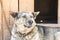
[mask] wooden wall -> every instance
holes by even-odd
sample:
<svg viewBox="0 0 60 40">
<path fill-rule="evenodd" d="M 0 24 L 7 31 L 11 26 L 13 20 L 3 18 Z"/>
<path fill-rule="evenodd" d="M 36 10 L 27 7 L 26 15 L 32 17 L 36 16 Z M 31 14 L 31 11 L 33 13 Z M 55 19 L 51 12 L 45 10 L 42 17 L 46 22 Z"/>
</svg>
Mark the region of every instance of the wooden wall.
<svg viewBox="0 0 60 40">
<path fill-rule="evenodd" d="M 60 24 L 60 0 L 58 0 L 58 24 Z"/>
<path fill-rule="evenodd" d="M 8 27 L 13 21 L 14 20 L 10 15 L 10 11 L 17 12 L 18 10 L 18 1 L 16 0 L 1 0 L 0 3 L 0 40 L 9 40 L 10 36 L 9 38 L 10 34 Z"/>
<path fill-rule="evenodd" d="M 0 40 L 2 40 L 2 36 L 1 33 L 2 35 L 1 30 L 1 2 L 0 4 Z"/>
<path fill-rule="evenodd" d="M 19 7 L 20 11 L 34 11 L 34 0 L 20 0 L 19 3 L 20 9 Z"/>
</svg>

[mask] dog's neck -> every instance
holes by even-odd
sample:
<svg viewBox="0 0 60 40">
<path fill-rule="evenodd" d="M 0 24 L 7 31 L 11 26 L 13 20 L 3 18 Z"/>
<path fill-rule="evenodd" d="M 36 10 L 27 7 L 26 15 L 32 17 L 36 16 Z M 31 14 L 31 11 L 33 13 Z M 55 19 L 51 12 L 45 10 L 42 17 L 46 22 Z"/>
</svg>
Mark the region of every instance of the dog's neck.
<svg viewBox="0 0 60 40">
<path fill-rule="evenodd" d="M 26 37 L 26 36 L 32 35 L 33 36 L 33 34 L 35 34 L 37 32 L 38 29 L 37 29 L 37 27 L 35 27 L 28 33 L 27 34 L 22 34 L 22 33 L 20 33 L 20 36 Z M 34 33 L 32 34 L 32 33 Z"/>
<path fill-rule="evenodd" d="M 35 34 L 39 33 L 37 32 L 38 30 L 36 26 L 35 28 L 32 28 L 34 29 L 30 31 L 30 32 L 26 34 L 21 34 L 20 32 L 20 38 L 21 36 L 24 40 L 25 39 L 29 40 L 35 36 Z"/>
</svg>

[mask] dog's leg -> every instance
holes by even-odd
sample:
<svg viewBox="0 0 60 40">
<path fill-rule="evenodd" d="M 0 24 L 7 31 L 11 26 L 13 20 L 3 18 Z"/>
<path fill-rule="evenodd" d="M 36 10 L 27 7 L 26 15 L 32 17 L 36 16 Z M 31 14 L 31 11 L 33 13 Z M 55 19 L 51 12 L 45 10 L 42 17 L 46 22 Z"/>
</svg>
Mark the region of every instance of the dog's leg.
<svg viewBox="0 0 60 40">
<path fill-rule="evenodd" d="M 17 40 L 15 39 L 19 36 L 18 35 L 16 32 L 16 26 L 14 25 L 12 29 L 11 35 L 12 33 L 11 38 L 11 40 Z"/>
</svg>

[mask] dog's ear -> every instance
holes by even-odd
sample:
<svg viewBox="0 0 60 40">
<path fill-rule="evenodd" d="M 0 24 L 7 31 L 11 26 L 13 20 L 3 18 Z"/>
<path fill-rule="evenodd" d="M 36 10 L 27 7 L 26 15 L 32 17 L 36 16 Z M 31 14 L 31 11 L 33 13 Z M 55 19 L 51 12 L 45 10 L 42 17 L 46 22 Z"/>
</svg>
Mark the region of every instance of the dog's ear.
<svg viewBox="0 0 60 40">
<path fill-rule="evenodd" d="M 33 12 L 33 15 L 36 16 L 41 12 L 39 11 L 37 12 Z"/>
<path fill-rule="evenodd" d="M 36 19 L 36 17 L 40 12 L 39 10 L 38 12 L 34 12 L 32 13 L 35 19 Z"/>
<path fill-rule="evenodd" d="M 10 15 L 14 18 L 16 18 L 18 15 L 18 13 L 16 12 L 11 12 Z"/>
</svg>

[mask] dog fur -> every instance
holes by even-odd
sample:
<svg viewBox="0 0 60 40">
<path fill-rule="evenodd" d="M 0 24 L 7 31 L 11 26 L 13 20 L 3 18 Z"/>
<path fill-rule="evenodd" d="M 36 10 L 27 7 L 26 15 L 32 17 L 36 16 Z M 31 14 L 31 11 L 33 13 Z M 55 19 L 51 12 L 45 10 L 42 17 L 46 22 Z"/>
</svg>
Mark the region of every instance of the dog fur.
<svg viewBox="0 0 60 40">
<path fill-rule="evenodd" d="M 38 25 L 37 26 L 34 20 L 38 14 L 40 12 L 13 12 L 11 15 L 15 20 L 11 33 L 12 35 L 11 36 L 11 40 L 60 40 L 59 36 L 60 38 L 60 27 L 49 27 Z M 34 21 L 32 26 L 30 27 L 28 27 L 28 25 L 29 25 L 27 21 L 29 20 L 31 20 L 31 18 L 29 16 L 30 16 L 33 15 L 32 20 Z M 24 21 L 26 22 L 22 21 L 25 19 L 25 16 L 23 20 L 23 16 L 21 15 L 26 15 L 24 14 L 28 15 L 28 17 L 27 15 L 28 19 Z M 27 25 L 26 27 L 25 28 L 24 24 Z M 27 24 L 25 23 L 27 22 Z M 15 14 L 14 15 L 14 13 L 15 13 Z M 33 14 L 32 15 L 32 13 L 33 13 Z"/>
<path fill-rule="evenodd" d="M 37 27 L 36 28 L 36 24 L 34 20 L 39 13 L 40 12 L 16 12 L 14 15 L 14 11 L 12 15 L 11 13 L 12 16 L 15 20 L 11 33 L 12 33 L 11 38 L 11 40 L 43 40 L 43 31 L 39 31 Z M 33 24 L 32 22 L 33 20 Z M 41 29 L 41 28 L 40 27 L 40 29 Z"/>
</svg>

